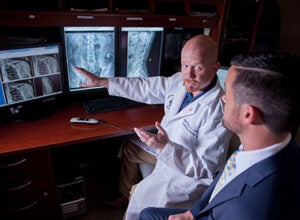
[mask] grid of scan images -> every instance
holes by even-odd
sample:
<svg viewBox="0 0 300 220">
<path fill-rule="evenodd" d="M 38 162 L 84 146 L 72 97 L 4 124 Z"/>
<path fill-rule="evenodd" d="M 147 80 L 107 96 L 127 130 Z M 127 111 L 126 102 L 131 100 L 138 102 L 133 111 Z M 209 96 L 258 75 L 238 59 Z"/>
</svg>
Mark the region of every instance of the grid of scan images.
<svg viewBox="0 0 300 220">
<path fill-rule="evenodd" d="M 60 46 L 54 45 L 55 46 L 35 47 L 29 47 L 16 49 L 4 50 L 0 50 L 0 80 L 1 84 L 0 89 L 0 106 L 3 106 L 17 103 L 57 94 L 62 93 L 62 85 L 61 78 L 62 80 L 59 47 Z"/>
</svg>

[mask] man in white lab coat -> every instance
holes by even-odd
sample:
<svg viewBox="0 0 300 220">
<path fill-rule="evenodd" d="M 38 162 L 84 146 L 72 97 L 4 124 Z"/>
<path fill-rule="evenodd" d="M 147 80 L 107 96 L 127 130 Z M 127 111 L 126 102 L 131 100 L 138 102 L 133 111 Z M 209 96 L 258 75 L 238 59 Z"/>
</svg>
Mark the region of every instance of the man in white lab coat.
<svg viewBox="0 0 300 220">
<path fill-rule="evenodd" d="M 142 209 L 149 206 L 181 208 L 187 208 L 197 200 L 212 181 L 215 173 L 225 163 L 228 146 L 232 133 L 222 126 L 223 112 L 223 105 L 221 98 L 224 92 L 221 87 L 217 78 L 216 73 L 219 67 L 218 58 L 218 46 L 210 37 L 203 35 L 197 35 L 189 40 L 184 46 L 181 53 L 181 71 L 170 77 L 153 77 L 145 79 L 137 78 L 113 78 L 107 79 L 99 78 L 83 69 L 74 67 L 87 78 L 87 83 L 80 85 L 84 87 L 103 86 L 107 87 L 110 95 L 119 96 L 150 104 L 164 104 L 165 114 L 160 124 L 168 134 L 170 142 L 162 149 L 153 151 L 157 161 L 154 171 L 147 177 L 137 184 L 130 200 L 126 213 L 126 220 L 136 220 Z M 141 142 L 133 141 L 144 149 L 146 145 Z"/>
</svg>

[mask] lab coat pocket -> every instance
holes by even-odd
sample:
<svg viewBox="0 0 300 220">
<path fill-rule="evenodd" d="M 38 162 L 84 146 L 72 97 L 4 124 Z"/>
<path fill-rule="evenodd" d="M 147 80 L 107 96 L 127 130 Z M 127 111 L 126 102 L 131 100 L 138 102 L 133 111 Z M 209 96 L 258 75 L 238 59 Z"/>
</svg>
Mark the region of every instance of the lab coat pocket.
<svg viewBox="0 0 300 220">
<path fill-rule="evenodd" d="M 182 205 L 190 200 L 192 192 L 194 192 L 196 188 L 195 182 L 194 182 L 193 178 L 188 177 L 184 175 L 180 174 L 180 175 L 176 177 L 171 181 L 169 183 L 167 195 L 169 198 L 169 203 L 172 203 L 174 207 L 175 206 L 179 204 L 181 204 Z M 171 207 L 173 206 L 171 204 L 167 204 Z"/>
</svg>

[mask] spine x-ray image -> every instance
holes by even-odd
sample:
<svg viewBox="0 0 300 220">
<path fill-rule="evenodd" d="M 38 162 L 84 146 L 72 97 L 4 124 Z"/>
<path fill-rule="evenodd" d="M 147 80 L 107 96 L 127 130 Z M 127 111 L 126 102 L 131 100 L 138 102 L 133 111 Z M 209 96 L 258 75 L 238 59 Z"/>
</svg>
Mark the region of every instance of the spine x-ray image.
<svg viewBox="0 0 300 220">
<path fill-rule="evenodd" d="M 53 87 L 51 81 L 50 82 L 49 78 L 45 77 L 42 77 L 41 81 L 42 79 L 43 90 L 42 90 L 44 95 L 51 94 L 54 92 L 53 89 Z"/>
<path fill-rule="evenodd" d="M 133 31 L 128 33 L 128 46 L 127 67 L 127 76 L 130 77 L 144 77 L 144 78 L 149 76 L 147 65 L 147 63 L 149 55 L 155 36 L 155 32 L 151 31 L 139 31 L 137 32 Z"/>
<path fill-rule="evenodd" d="M 118 62 L 121 76 L 132 77 L 140 77 L 145 78 L 160 75 L 160 70 L 162 54 L 163 40 L 163 28 L 159 27 L 121 27 L 121 35 L 119 51 L 119 58 Z"/>
<path fill-rule="evenodd" d="M 86 78 L 72 68 L 75 66 L 82 67 L 100 77 L 107 77 L 107 78 L 115 76 L 115 41 L 114 32 L 109 31 L 101 32 L 81 32 L 69 32 L 65 34 L 66 51 L 69 79 L 69 88 L 79 88 L 81 83 L 86 82 Z"/>
<path fill-rule="evenodd" d="M 40 77 L 34 79 L 35 83 L 35 88 L 37 96 L 44 96 L 52 94 L 57 93 L 61 90 L 62 84 L 61 86 L 60 75 L 58 74 L 54 74 L 52 75 L 51 75 Z"/>
</svg>

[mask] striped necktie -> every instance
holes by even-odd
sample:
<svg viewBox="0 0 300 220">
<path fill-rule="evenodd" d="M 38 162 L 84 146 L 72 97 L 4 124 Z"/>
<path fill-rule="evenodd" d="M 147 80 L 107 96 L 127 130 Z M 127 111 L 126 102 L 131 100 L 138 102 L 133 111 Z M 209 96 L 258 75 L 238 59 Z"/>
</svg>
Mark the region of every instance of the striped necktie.
<svg viewBox="0 0 300 220">
<path fill-rule="evenodd" d="M 227 161 L 227 162 L 219 180 L 214 189 L 212 194 L 210 198 L 210 202 L 214 196 L 218 193 L 220 189 L 227 181 L 230 176 L 235 172 L 236 168 L 236 156 L 239 150 L 237 150 L 231 155 Z"/>
<path fill-rule="evenodd" d="M 238 151 L 235 151 L 230 157 L 227 161 L 227 162 L 224 169 L 221 177 L 220 178 L 220 179 L 222 186 L 235 171 L 236 169 L 236 156 Z"/>
</svg>

